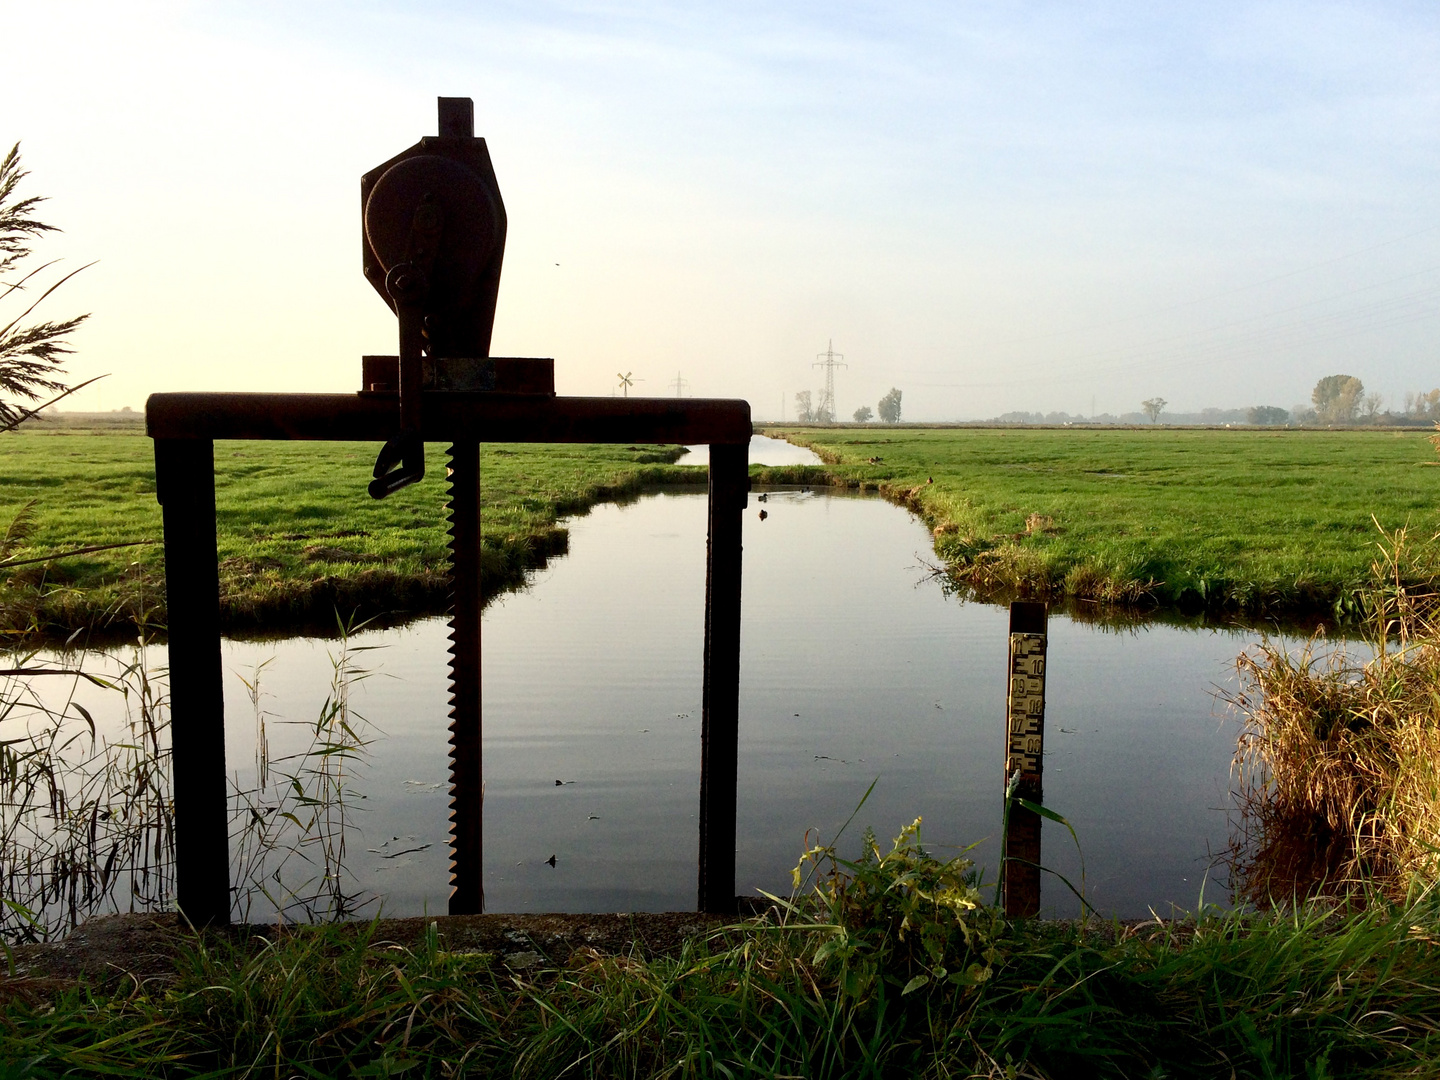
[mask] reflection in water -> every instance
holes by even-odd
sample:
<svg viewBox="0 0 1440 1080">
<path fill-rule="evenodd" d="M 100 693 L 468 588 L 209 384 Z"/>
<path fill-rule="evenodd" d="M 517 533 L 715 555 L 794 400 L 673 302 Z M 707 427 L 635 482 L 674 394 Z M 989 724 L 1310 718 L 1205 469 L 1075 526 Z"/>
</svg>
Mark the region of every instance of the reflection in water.
<svg viewBox="0 0 1440 1080">
<path fill-rule="evenodd" d="M 749 447 L 749 463 L 753 465 L 785 466 L 798 465 L 823 465 L 822 460 L 810 449 L 794 445 L 783 440 L 759 435 L 752 435 Z M 677 463 L 689 466 L 709 465 L 709 447 L 705 445 L 687 446 L 687 453 Z"/>
<path fill-rule="evenodd" d="M 853 844 L 866 823 L 884 840 L 921 814 L 927 843 L 937 849 L 980 841 L 976 861 L 994 868 L 1002 789 L 1006 611 L 947 598 L 925 570 L 931 539 L 914 519 L 879 499 L 790 491 L 769 493 L 762 522 L 754 495 L 745 516 L 737 880 L 741 892 L 784 891 L 808 827 L 829 839 L 877 777 L 874 793 L 856 820 Z M 531 588 L 492 603 L 484 618 L 485 877 L 488 910 L 683 910 L 695 905 L 706 500 L 703 495 L 660 493 L 625 506 L 605 505 L 571 521 L 571 553 L 536 575 Z M 1051 622 L 1046 801 L 1073 822 L 1083 847 L 1090 899 L 1101 911 L 1126 916 L 1199 903 L 1210 852 L 1223 851 L 1234 723 L 1217 714 L 1211 693 L 1247 640 L 1240 634 L 1156 626 L 1116 635 L 1057 618 Z M 352 687 L 350 706 L 376 729 L 368 760 L 358 771 L 358 833 L 347 840 L 347 863 L 361 886 L 378 892 L 389 915 L 444 912 L 448 893 L 445 626 L 439 619 L 353 637 L 375 675 Z M 228 768 L 242 789 L 255 783 L 254 710 L 242 684 L 265 662 L 259 681 L 272 761 L 305 746 L 329 689 L 334 641 L 225 642 Z M 1044 862 L 1079 884 L 1079 866 L 1068 835 L 1046 823 Z M 1073 915 L 1077 903 L 1047 878 L 1046 909 Z"/>
<path fill-rule="evenodd" d="M 754 497 L 746 517 L 740 761 L 738 881 L 742 892 L 784 890 L 808 826 L 832 836 L 876 777 L 880 779 L 854 829 L 871 823 L 883 839 L 920 813 L 928 842 L 937 847 L 982 841 L 977 859 L 994 867 L 1002 772 L 1006 611 L 947 599 L 921 567 L 930 550 L 924 528 L 884 501 L 827 494 L 775 492 L 762 524 Z M 532 589 L 492 604 L 485 617 L 486 892 L 489 910 L 662 910 L 695 905 L 705 508 L 703 495 L 663 493 L 627 506 L 603 506 L 572 522 L 571 554 L 537 576 Z M 1160 627 L 1114 635 L 1056 618 L 1051 625 L 1046 801 L 1073 821 L 1083 844 L 1090 896 L 1100 910 L 1128 916 L 1199 901 L 1209 852 L 1223 850 L 1232 723 L 1216 715 L 1211 691 L 1246 640 L 1238 634 Z M 351 847 L 353 869 L 396 912 L 443 911 L 446 898 L 444 624 L 434 620 L 373 636 L 387 646 L 371 656 L 384 675 L 357 688 L 354 706 L 383 731 L 366 781 L 365 842 Z M 310 672 L 328 670 L 324 643 L 227 644 L 227 666 L 238 670 L 274 650 L 267 687 L 288 716 L 306 717 L 321 703 Z M 1078 883 L 1080 867 L 1067 835 L 1046 825 L 1045 862 Z M 249 760 L 247 718 L 231 693 L 231 761 Z M 1070 914 L 1076 905 L 1052 885 L 1046 905 Z"/>
</svg>

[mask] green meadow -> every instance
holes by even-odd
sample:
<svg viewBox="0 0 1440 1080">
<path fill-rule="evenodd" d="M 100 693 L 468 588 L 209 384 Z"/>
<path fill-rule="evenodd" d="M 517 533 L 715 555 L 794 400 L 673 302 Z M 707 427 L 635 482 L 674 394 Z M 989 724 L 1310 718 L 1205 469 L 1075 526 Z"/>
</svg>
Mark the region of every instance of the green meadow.
<svg viewBox="0 0 1440 1080">
<path fill-rule="evenodd" d="M 1440 472 L 1425 430 L 897 428 L 871 427 L 765 429 L 818 451 L 837 480 L 878 490 L 916 510 L 935 531 L 937 552 L 956 581 L 995 598 L 1021 591 L 1047 598 L 1263 615 L 1282 613 L 1347 617 L 1353 614 L 1355 591 L 1368 582 L 1380 531 L 1409 525 L 1413 536 L 1436 532 Z"/>
<path fill-rule="evenodd" d="M 426 480 L 378 502 L 365 493 L 378 443 L 218 442 L 215 448 L 222 619 L 229 630 L 334 628 L 336 615 L 397 619 L 444 610 L 449 562 L 444 529 L 445 446 L 428 446 Z M 164 623 L 162 516 L 155 494 L 152 444 L 138 425 L 123 433 L 71 426 L 49 429 L 30 424 L 0 441 L 0 533 L 20 516 L 22 535 L 1 552 L 0 605 L 9 632 L 38 627 L 53 637 L 79 627 L 129 629 L 138 616 Z M 526 571 L 567 546 L 561 517 L 662 481 L 705 483 L 704 469 L 669 467 L 677 447 L 486 445 L 482 453 L 483 542 L 482 571 L 488 593 L 516 586 Z M 118 543 L 130 546 L 58 558 L 53 554 Z"/>
<path fill-rule="evenodd" d="M 827 466 L 752 470 L 756 481 L 844 485 L 874 490 L 918 513 L 934 531 L 937 557 L 956 583 L 990 600 L 1026 593 L 1055 601 L 1173 611 L 1349 618 L 1369 574 L 1380 526 L 1428 536 L 1437 528 L 1435 455 L 1424 432 L 1412 430 L 1304 430 L 891 428 L 872 427 L 766 429 L 817 450 Z M 230 631 L 333 627 L 336 614 L 397 619 L 443 611 L 446 597 L 444 446 L 430 446 L 427 480 L 378 503 L 365 494 L 376 447 L 370 444 L 223 442 L 215 446 L 223 620 Z M 150 441 L 132 424 L 26 426 L 0 442 L 0 529 L 11 528 L 0 554 L 6 632 L 38 628 L 61 637 L 78 627 L 128 629 L 141 616 L 163 624 L 163 564 Z M 702 469 L 676 464 L 676 447 L 486 445 L 482 451 L 483 575 L 490 594 L 511 587 L 567 543 L 561 517 L 659 483 L 705 483 Z M 57 553 L 120 544 L 133 545 L 58 557 Z"/>
</svg>

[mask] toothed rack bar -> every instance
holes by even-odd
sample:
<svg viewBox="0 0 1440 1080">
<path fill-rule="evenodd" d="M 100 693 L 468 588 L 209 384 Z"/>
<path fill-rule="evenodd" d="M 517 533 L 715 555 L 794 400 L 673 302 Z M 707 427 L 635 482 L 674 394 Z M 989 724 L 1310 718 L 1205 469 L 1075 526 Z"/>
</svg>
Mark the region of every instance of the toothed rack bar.
<svg viewBox="0 0 1440 1080">
<path fill-rule="evenodd" d="M 711 444 L 699 824 L 698 909 L 722 914 L 735 911 L 735 832 L 740 636 L 741 522 L 748 491 L 748 444 L 752 429 L 748 402 L 736 400 L 557 397 L 539 394 L 429 391 L 421 395 L 419 434 L 423 440 L 452 442 L 449 534 L 455 561 L 456 608 L 451 641 L 473 643 L 473 663 L 459 657 L 451 667 L 455 755 L 452 761 L 452 912 L 482 908 L 480 675 L 478 610 L 479 442 Z M 170 649 L 177 904 L 195 925 L 225 925 L 230 913 L 213 443 L 216 439 L 385 441 L 401 432 L 396 395 L 372 391 L 361 394 L 168 393 L 152 395 L 146 405 L 147 431 L 155 442 L 157 495 L 163 507 Z"/>
</svg>

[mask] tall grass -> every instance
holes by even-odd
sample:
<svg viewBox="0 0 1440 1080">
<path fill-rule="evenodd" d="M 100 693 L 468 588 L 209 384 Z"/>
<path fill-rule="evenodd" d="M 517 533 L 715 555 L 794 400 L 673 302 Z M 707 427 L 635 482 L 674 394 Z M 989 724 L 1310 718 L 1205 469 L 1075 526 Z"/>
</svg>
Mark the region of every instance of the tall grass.
<svg viewBox="0 0 1440 1080">
<path fill-rule="evenodd" d="M 126 655 L 113 654 L 103 676 L 88 671 L 88 653 L 72 650 L 65 664 L 37 663 L 35 653 L 0 660 L 6 672 L 0 679 L 0 880 L 4 901 L 0 916 L 0 939 L 18 941 L 42 939 L 69 928 L 107 904 L 140 911 L 165 904 L 173 892 L 173 841 L 167 703 L 163 683 L 146 667 L 143 637 Z M 124 719 L 115 737 L 102 736 L 89 710 L 76 699 L 76 689 L 85 682 L 103 687 Z"/>
<path fill-rule="evenodd" d="M 1360 596 L 1366 616 L 1362 646 L 1328 645 L 1317 636 L 1295 652 L 1268 640 L 1238 659 L 1241 688 L 1230 700 L 1245 718 L 1234 764 L 1241 810 L 1232 851 L 1241 894 L 1260 903 L 1319 891 L 1360 896 L 1373 886 L 1397 901 L 1416 888 L 1429 889 L 1440 877 L 1440 591 L 1437 587 L 1436 539 L 1417 542 L 1405 527 L 1382 534 L 1372 569 L 1372 585 Z"/>
<path fill-rule="evenodd" d="M 167 910 L 173 905 L 175 868 L 167 669 L 150 667 L 147 635 L 143 633 L 129 650 L 101 652 L 76 648 L 59 654 L 60 661 L 43 661 L 33 652 L 0 661 L 0 940 L 17 943 L 61 936 L 91 916 L 102 912 Z M 296 722 L 308 736 L 298 751 L 271 760 L 260 670 L 247 683 L 256 717 L 256 784 L 246 787 L 230 780 L 231 881 L 235 883 L 234 915 L 246 921 L 259 910 L 301 922 L 353 918 L 377 898 L 357 888 L 345 862 L 360 796 L 354 787 L 371 737 L 368 723 L 350 705 L 354 687 L 371 674 L 359 661 L 371 647 L 352 642 L 353 627 L 341 625 L 339 641 L 331 648 L 331 690 L 314 721 Z M 97 717 L 76 697 L 82 683 L 105 691 L 105 714 Z"/>
<path fill-rule="evenodd" d="M 354 784 L 366 761 L 366 750 L 372 738 L 369 722 L 350 705 L 353 688 L 374 673 L 360 664 L 363 654 L 379 646 L 356 645 L 351 637 L 360 627 L 341 623 L 339 641 L 329 654 L 333 671 L 329 692 L 314 722 L 289 722 L 306 728 L 307 742 L 298 752 L 271 758 L 262 680 L 264 663 L 245 684 L 255 717 L 255 786 L 246 790 L 233 783 L 231 795 L 232 833 L 236 834 L 231 877 L 242 886 L 237 891 L 235 914 L 241 922 L 249 922 L 258 896 L 281 918 L 310 922 L 354 918 L 378 898 L 357 888 L 346 865 L 347 845 L 356 828 L 355 810 L 361 797 Z"/>
</svg>

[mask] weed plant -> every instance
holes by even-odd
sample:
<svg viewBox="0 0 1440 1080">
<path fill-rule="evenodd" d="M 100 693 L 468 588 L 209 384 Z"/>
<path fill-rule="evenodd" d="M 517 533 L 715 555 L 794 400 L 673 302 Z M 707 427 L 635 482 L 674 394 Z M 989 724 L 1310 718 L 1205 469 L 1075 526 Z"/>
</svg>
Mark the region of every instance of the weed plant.
<svg viewBox="0 0 1440 1080">
<path fill-rule="evenodd" d="M 859 860 L 841 859 L 834 844 L 808 846 L 793 872 L 794 894 L 788 901 L 772 897 L 783 916 L 780 925 L 790 930 L 801 928 L 819 939 L 812 961 L 819 970 L 829 970 L 840 991 L 859 1002 L 884 991 L 905 996 L 931 985 L 976 986 L 990 977 L 995 957 L 994 938 L 999 923 L 996 910 L 984 907 L 972 861 L 962 853 L 942 862 L 930 854 L 920 841 L 921 818 L 904 827 L 888 852 L 882 852 L 872 829 L 866 828 Z"/>
<path fill-rule="evenodd" d="M 1238 658 L 1241 689 L 1229 700 L 1245 718 L 1235 763 L 1240 810 L 1232 854 L 1241 894 L 1255 902 L 1286 901 L 1318 891 L 1351 896 L 1378 890 L 1397 901 L 1440 880 L 1440 591 L 1437 587 L 1436 539 L 1417 543 L 1404 527 L 1382 535 L 1372 569 L 1373 585 L 1363 593 L 1365 637 L 1359 649 L 1314 638 L 1295 652 L 1270 639 Z"/>
</svg>

